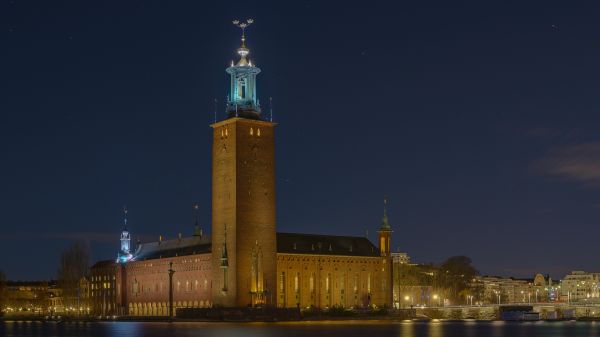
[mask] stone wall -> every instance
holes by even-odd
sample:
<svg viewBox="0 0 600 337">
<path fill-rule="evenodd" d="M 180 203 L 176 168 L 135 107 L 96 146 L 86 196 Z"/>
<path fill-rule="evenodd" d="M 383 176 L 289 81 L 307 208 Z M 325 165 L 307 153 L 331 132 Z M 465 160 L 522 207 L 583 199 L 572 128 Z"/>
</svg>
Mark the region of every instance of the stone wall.
<svg viewBox="0 0 600 337">
<path fill-rule="evenodd" d="M 349 308 L 365 307 L 371 305 L 382 307 L 391 305 L 390 300 L 391 286 L 390 281 L 389 260 L 381 257 L 365 257 L 289 254 L 277 254 L 277 275 L 278 279 L 277 300 L 277 307 L 295 307 L 306 308 L 312 306 L 322 308 L 337 306 Z"/>
<path fill-rule="evenodd" d="M 213 304 L 211 298 L 212 276 L 211 254 L 197 254 L 184 256 L 142 261 L 131 261 L 126 265 L 127 281 L 128 314 L 132 316 L 168 316 L 169 286 L 169 263 L 173 262 L 173 302 L 174 310 L 178 308 L 194 308 L 209 307 Z"/>
</svg>

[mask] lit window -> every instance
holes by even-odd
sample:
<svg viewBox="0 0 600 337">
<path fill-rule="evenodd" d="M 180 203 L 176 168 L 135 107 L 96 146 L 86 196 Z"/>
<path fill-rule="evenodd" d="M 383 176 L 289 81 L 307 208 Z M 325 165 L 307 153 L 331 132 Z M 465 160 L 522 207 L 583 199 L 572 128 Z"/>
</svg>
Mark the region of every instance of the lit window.
<svg viewBox="0 0 600 337">
<path fill-rule="evenodd" d="M 253 129 L 251 126 L 250 131 L 250 135 L 253 135 Z"/>
<path fill-rule="evenodd" d="M 257 128 L 257 136 L 261 136 L 260 128 Z"/>
</svg>

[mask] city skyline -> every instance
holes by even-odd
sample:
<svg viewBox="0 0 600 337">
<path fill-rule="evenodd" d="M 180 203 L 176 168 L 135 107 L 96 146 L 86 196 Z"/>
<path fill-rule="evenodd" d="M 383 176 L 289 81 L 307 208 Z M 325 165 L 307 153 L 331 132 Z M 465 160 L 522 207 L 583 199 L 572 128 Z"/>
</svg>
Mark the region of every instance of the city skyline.
<svg viewBox="0 0 600 337">
<path fill-rule="evenodd" d="M 469 255 L 482 273 L 525 277 L 539 272 L 559 278 L 576 269 L 598 270 L 593 249 L 597 230 L 599 163 L 597 103 L 591 90 L 599 66 L 593 62 L 600 50 L 592 42 L 599 31 L 582 9 L 545 6 L 545 15 L 532 17 L 535 7 L 518 6 L 523 15 L 504 22 L 501 7 L 472 6 L 464 13 L 441 5 L 427 11 L 416 4 L 404 5 L 400 19 L 372 8 L 373 19 L 348 6 L 340 13 L 333 6 L 310 3 L 305 7 L 242 5 L 242 11 L 262 22 L 252 30 L 253 59 L 264 71 L 259 80 L 259 96 L 264 110 L 272 96 L 274 121 L 279 124 L 276 150 L 277 230 L 311 233 L 364 235 L 366 230 L 374 243 L 385 195 L 389 196 L 389 218 L 394 234 L 392 246 L 410 254 L 416 262 L 439 262 L 452 255 Z M 5 3 L 9 26 L 2 34 L 11 50 L 4 65 L 4 98 L 0 108 L 7 113 L 1 127 L 6 164 L 1 168 L 6 187 L 0 195 L 5 244 L 0 250 L 6 257 L 26 245 L 35 246 L 0 266 L 11 279 L 53 279 L 60 251 L 79 238 L 92 244 L 92 260 L 114 258 L 118 251 L 122 206 L 127 204 L 132 239 L 155 240 L 161 235 L 172 238 L 179 233 L 192 234 L 195 217 L 191 203 L 199 202 L 201 226 L 210 234 L 210 125 L 214 120 L 214 99 L 218 99 L 218 116 L 225 116 L 226 72 L 238 34 L 228 23 L 234 18 L 225 6 L 194 20 L 193 5 L 121 5 L 113 21 L 106 19 L 112 5 L 100 4 L 95 12 L 66 1 L 64 13 L 41 2 L 36 5 Z M 450 20 L 445 9 L 463 20 Z M 35 12 L 44 7 L 55 16 Z M 155 25 L 158 17 L 172 25 Z"/>
</svg>

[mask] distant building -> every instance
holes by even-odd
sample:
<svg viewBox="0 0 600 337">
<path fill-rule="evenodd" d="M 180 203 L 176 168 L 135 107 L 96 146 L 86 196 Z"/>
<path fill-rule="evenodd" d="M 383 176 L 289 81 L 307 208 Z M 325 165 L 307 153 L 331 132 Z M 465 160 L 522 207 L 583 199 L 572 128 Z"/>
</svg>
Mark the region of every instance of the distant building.
<svg viewBox="0 0 600 337">
<path fill-rule="evenodd" d="M 2 302 L 6 311 L 10 313 L 18 312 L 35 313 L 45 313 L 50 305 L 49 296 L 49 287 L 56 282 L 40 281 L 8 281 L 4 289 Z"/>
<path fill-rule="evenodd" d="M 105 316 L 110 315 L 124 314 L 121 303 L 122 288 L 120 282 L 122 279 L 122 266 L 113 260 L 96 262 L 90 269 L 90 279 L 89 283 L 90 293 L 90 304 L 92 313 Z"/>
<path fill-rule="evenodd" d="M 564 302 L 600 302 L 600 273 L 590 273 L 583 271 L 574 271 L 567 275 L 562 280 L 560 284 L 560 299 Z"/>
<path fill-rule="evenodd" d="M 536 274 L 534 278 L 528 279 L 512 278 L 506 278 L 494 276 L 481 276 L 474 279 L 471 287 L 479 291 L 476 297 L 481 304 L 502 304 L 525 303 L 548 302 L 556 300 L 556 293 L 558 290 L 558 286 L 548 275 Z"/>
<path fill-rule="evenodd" d="M 410 257 L 407 253 L 399 252 L 393 252 L 395 253 L 391 253 L 392 262 L 394 265 L 409 264 L 410 264 Z"/>
</svg>

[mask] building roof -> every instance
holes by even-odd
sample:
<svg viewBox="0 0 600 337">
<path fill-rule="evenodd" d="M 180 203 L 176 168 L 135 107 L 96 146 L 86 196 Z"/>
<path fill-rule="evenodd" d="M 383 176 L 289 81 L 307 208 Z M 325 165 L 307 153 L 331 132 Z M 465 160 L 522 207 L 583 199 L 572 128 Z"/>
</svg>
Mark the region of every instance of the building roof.
<svg viewBox="0 0 600 337">
<path fill-rule="evenodd" d="M 174 239 L 143 243 L 138 245 L 134 254 L 133 255 L 133 260 L 143 260 L 188 255 L 210 253 L 211 251 L 211 241 L 209 236 L 191 236 L 187 237 L 181 237 Z"/>
<path fill-rule="evenodd" d="M 302 254 L 308 254 L 348 256 L 363 256 L 376 257 L 380 256 L 379 249 L 364 237 L 324 235 L 291 233 L 277 233 L 277 253 Z"/>
<path fill-rule="evenodd" d="M 48 281 L 43 280 L 41 281 L 24 281 L 20 280 L 14 281 L 9 280 L 7 281 L 6 282 L 6 286 L 9 287 L 21 287 L 19 286 L 28 287 L 36 287 L 47 286 L 53 282 L 55 283 L 57 282 L 52 280 Z"/>
<path fill-rule="evenodd" d="M 115 265 L 115 261 L 113 260 L 103 260 L 101 261 L 97 261 L 91 268 L 93 269 L 105 267 L 109 267 Z"/>
</svg>

